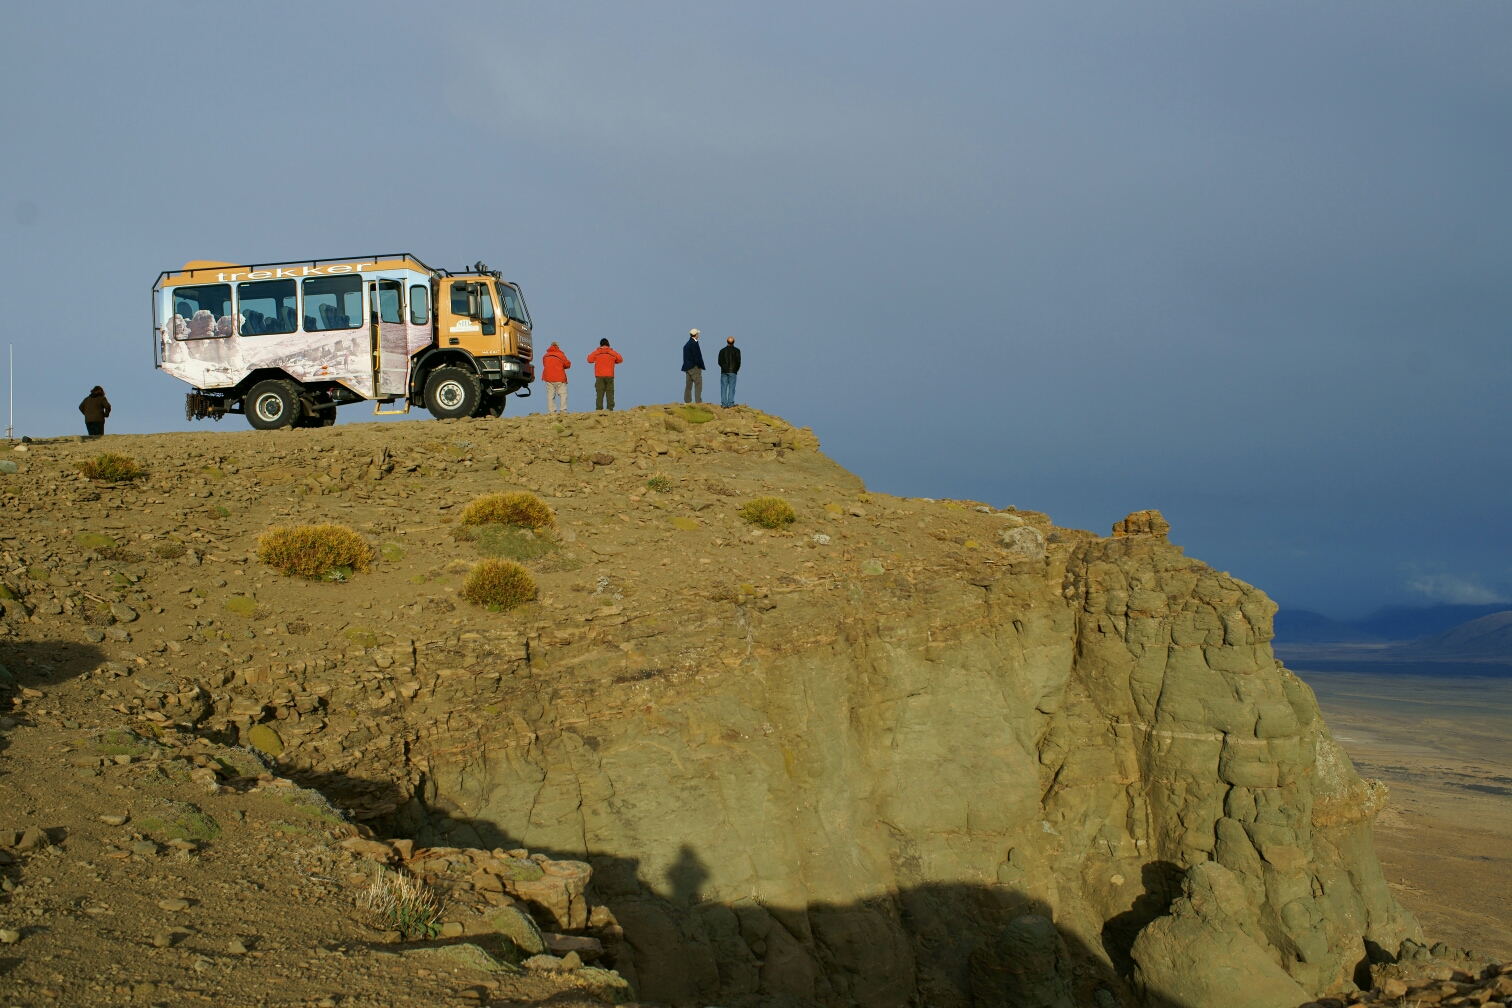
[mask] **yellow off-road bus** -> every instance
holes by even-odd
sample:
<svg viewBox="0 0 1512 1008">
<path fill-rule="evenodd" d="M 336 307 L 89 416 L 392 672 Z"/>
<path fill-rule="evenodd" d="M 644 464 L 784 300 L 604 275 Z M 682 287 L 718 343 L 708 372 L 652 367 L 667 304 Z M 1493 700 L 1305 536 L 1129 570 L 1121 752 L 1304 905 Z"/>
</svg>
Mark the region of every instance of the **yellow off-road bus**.
<svg viewBox="0 0 1512 1008">
<path fill-rule="evenodd" d="M 331 426 L 339 405 L 372 400 L 375 413 L 407 413 L 412 405 L 426 408 L 439 419 L 500 414 L 510 393 L 528 395 L 534 374 L 530 317 L 519 287 L 479 262 L 470 270 L 455 272 L 429 267 L 409 254 L 246 265 L 197 260 L 161 274 L 153 288 L 155 366 L 190 384 L 185 413 L 193 420 L 241 412 L 258 429 Z M 384 410 L 403 398 L 404 407 Z"/>
</svg>

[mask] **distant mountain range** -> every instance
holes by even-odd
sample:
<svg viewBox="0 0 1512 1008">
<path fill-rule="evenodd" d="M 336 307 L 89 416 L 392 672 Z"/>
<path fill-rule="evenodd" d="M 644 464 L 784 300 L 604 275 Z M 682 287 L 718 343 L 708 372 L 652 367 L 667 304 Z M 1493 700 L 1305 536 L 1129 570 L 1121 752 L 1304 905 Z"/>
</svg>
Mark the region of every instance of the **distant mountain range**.
<svg viewBox="0 0 1512 1008">
<path fill-rule="evenodd" d="M 1278 643 L 1293 644 L 1394 643 L 1414 641 L 1444 632 L 1465 623 L 1493 614 L 1512 610 L 1512 605 L 1502 603 L 1487 605 L 1465 605 L 1443 604 L 1421 607 L 1398 605 L 1385 606 L 1358 620 L 1338 621 L 1308 610 L 1282 609 L 1275 616 L 1274 627 Z"/>
<path fill-rule="evenodd" d="M 1372 671 L 1437 675 L 1512 675 L 1512 605 L 1438 605 L 1426 607 L 1388 606 L 1355 621 L 1338 621 L 1307 610 L 1280 610 L 1275 617 L 1275 652 L 1292 667 L 1322 671 Z"/>
</svg>

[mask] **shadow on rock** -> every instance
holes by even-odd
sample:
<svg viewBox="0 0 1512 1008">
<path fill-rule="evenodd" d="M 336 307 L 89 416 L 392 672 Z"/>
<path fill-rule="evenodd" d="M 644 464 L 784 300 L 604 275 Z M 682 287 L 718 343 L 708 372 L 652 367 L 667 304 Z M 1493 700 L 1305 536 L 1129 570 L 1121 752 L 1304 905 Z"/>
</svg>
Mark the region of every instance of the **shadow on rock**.
<svg viewBox="0 0 1512 1008">
<path fill-rule="evenodd" d="M 35 690 L 45 695 L 39 698 L 28 698 L 28 707 L 46 709 L 46 694 L 62 682 L 92 670 L 106 661 L 106 654 L 95 645 L 58 641 L 30 641 L 0 640 L 0 751 L 7 747 L 9 730 L 24 719 L 35 715 L 15 710 L 13 699 L 23 699 L 23 690 Z"/>
<path fill-rule="evenodd" d="M 1157 861 L 1142 866 L 1143 894 L 1136 899 L 1130 909 L 1109 919 L 1102 928 L 1102 944 L 1118 972 L 1125 977 L 1133 973 L 1134 963 L 1130 951 L 1139 932 L 1154 919 L 1167 913 L 1172 901 L 1181 894 L 1182 869 L 1174 863 Z"/>
</svg>

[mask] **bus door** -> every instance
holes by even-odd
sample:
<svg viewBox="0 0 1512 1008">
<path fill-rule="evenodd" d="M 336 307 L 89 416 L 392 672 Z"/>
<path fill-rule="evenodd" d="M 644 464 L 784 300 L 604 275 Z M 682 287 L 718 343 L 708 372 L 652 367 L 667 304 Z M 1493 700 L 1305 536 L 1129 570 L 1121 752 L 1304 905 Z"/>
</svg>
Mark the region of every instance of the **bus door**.
<svg viewBox="0 0 1512 1008">
<path fill-rule="evenodd" d="M 403 305 L 404 283 L 398 279 L 379 279 L 368 282 L 371 305 L 371 335 L 375 399 L 407 395 L 409 358 L 408 344 L 409 340 Z"/>
</svg>

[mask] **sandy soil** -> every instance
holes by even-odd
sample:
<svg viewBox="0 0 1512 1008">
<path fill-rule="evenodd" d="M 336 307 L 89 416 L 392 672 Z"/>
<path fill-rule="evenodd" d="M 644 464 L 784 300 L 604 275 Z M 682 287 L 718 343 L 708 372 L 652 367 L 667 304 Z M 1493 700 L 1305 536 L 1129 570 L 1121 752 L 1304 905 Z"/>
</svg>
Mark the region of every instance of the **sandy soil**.
<svg viewBox="0 0 1512 1008">
<path fill-rule="evenodd" d="M 1479 950 L 1505 961 L 1512 958 L 1512 791 L 1512 678 L 1442 678 L 1301 671 L 1301 675 L 1313 687 L 1329 725 L 1363 776 L 1381 779 L 1391 787 L 1391 804 L 1376 823 L 1376 844 L 1381 863 L 1398 899 L 1416 914 L 1430 940 Z"/>
</svg>

